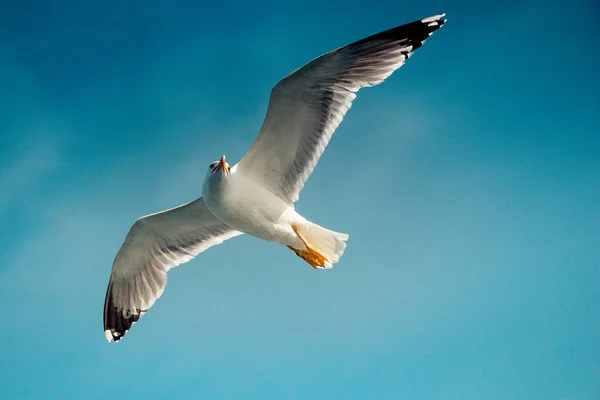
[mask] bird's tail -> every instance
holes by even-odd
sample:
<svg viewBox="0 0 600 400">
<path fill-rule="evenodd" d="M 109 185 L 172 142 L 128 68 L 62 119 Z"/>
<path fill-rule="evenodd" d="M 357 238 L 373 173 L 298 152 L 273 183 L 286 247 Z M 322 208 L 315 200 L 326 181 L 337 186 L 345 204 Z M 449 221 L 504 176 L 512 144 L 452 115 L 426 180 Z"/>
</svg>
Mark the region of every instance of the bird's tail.
<svg viewBox="0 0 600 400">
<path fill-rule="evenodd" d="M 292 249 L 296 254 L 302 258 L 315 268 L 331 268 L 334 264 L 338 262 L 344 252 L 346 245 L 345 241 L 350 237 L 346 234 L 332 231 L 310 222 L 298 226 L 294 226 L 299 237 L 301 237 L 306 246 L 306 250 L 302 249 Z"/>
</svg>

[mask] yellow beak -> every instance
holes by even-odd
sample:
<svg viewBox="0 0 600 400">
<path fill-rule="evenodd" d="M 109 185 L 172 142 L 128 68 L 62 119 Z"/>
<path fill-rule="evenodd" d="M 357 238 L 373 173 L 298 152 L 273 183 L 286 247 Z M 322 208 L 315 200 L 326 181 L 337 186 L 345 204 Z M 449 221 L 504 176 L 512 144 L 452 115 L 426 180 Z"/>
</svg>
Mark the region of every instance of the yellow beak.
<svg viewBox="0 0 600 400">
<path fill-rule="evenodd" d="M 228 174 L 229 170 L 229 167 L 226 161 L 226 157 L 223 154 L 218 164 L 215 169 L 216 170 L 223 169 L 224 174 Z"/>
</svg>

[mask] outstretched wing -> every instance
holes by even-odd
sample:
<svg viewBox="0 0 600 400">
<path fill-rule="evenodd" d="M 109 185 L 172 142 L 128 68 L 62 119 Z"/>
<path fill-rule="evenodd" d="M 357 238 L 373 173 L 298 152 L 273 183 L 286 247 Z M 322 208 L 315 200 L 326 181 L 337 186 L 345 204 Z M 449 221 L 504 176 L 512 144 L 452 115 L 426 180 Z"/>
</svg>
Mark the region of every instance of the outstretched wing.
<svg viewBox="0 0 600 400">
<path fill-rule="evenodd" d="M 354 100 L 359 89 L 381 83 L 405 62 L 418 47 L 436 30 L 444 24 L 444 13 L 385 31 L 322 55 L 284 78 L 273 88 L 266 116 L 260 133 L 248 152 L 239 163 L 238 172 L 252 174 L 252 179 L 259 182 L 285 201 L 291 204 L 298 200 L 299 193 L 313 170 L 330 139 Z"/>
<path fill-rule="evenodd" d="M 132 226 L 114 260 L 104 306 L 104 328 L 107 341 L 119 341 L 131 327 L 154 303 L 162 294 L 167 282 L 167 271 L 180 264 L 187 262 L 206 249 L 243 233 L 230 228 L 217 219 L 207 208 L 201 197 L 189 203 L 169 210 L 139 218 Z"/>
</svg>

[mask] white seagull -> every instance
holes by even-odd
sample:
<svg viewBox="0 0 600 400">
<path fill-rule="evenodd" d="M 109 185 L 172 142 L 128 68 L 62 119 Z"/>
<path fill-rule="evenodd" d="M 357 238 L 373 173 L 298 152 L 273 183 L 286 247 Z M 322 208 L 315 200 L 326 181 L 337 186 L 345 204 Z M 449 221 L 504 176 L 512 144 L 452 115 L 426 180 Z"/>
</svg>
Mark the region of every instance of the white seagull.
<svg viewBox="0 0 600 400">
<path fill-rule="evenodd" d="M 244 233 L 286 246 L 314 268 L 331 268 L 342 256 L 349 235 L 329 230 L 309 221 L 294 210 L 300 192 L 360 88 L 379 84 L 399 68 L 428 37 L 446 22 L 443 13 L 388 30 L 324 54 L 282 79 L 272 90 L 266 117 L 257 139 L 239 163 L 230 168 L 224 156 L 209 165 L 202 189 L 202 197 L 178 207 L 140 218 L 131 227 L 113 263 L 104 306 L 104 333 L 107 341 L 119 341 L 131 327 L 160 297 L 166 285 L 168 270 L 193 258 L 203 251 L 226 240 Z"/>
</svg>

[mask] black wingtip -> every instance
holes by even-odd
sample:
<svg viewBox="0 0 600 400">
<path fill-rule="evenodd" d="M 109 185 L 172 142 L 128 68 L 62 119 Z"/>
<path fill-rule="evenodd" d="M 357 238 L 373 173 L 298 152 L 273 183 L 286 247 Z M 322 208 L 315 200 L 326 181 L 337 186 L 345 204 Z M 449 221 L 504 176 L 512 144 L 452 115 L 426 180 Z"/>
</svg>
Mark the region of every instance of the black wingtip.
<svg viewBox="0 0 600 400">
<path fill-rule="evenodd" d="M 109 284 L 106 295 L 104 307 L 104 331 L 105 339 L 109 342 L 113 341 L 118 342 L 124 336 L 134 323 L 138 321 L 141 316 L 146 310 L 135 309 L 135 312 L 127 315 L 123 315 L 122 311 L 115 306 L 112 290 L 112 285 Z"/>
<path fill-rule="evenodd" d="M 443 13 L 437 15 L 431 16 L 405 25 L 398 28 L 398 29 L 403 31 L 403 34 L 410 38 L 412 42 L 413 51 L 422 46 L 424 43 L 435 31 L 443 26 L 447 20 L 443 17 L 447 14 Z"/>
<path fill-rule="evenodd" d="M 380 40 L 384 41 L 394 39 L 407 41 L 412 47 L 411 52 L 422 46 L 426 39 L 430 37 L 433 33 L 435 31 L 445 24 L 447 20 L 443 17 L 447 14 L 443 13 L 415 21 L 393 28 L 387 30 L 368 37 L 351 44 L 350 46 L 355 46 L 359 47 L 366 43 L 372 43 Z"/>
</svg>

